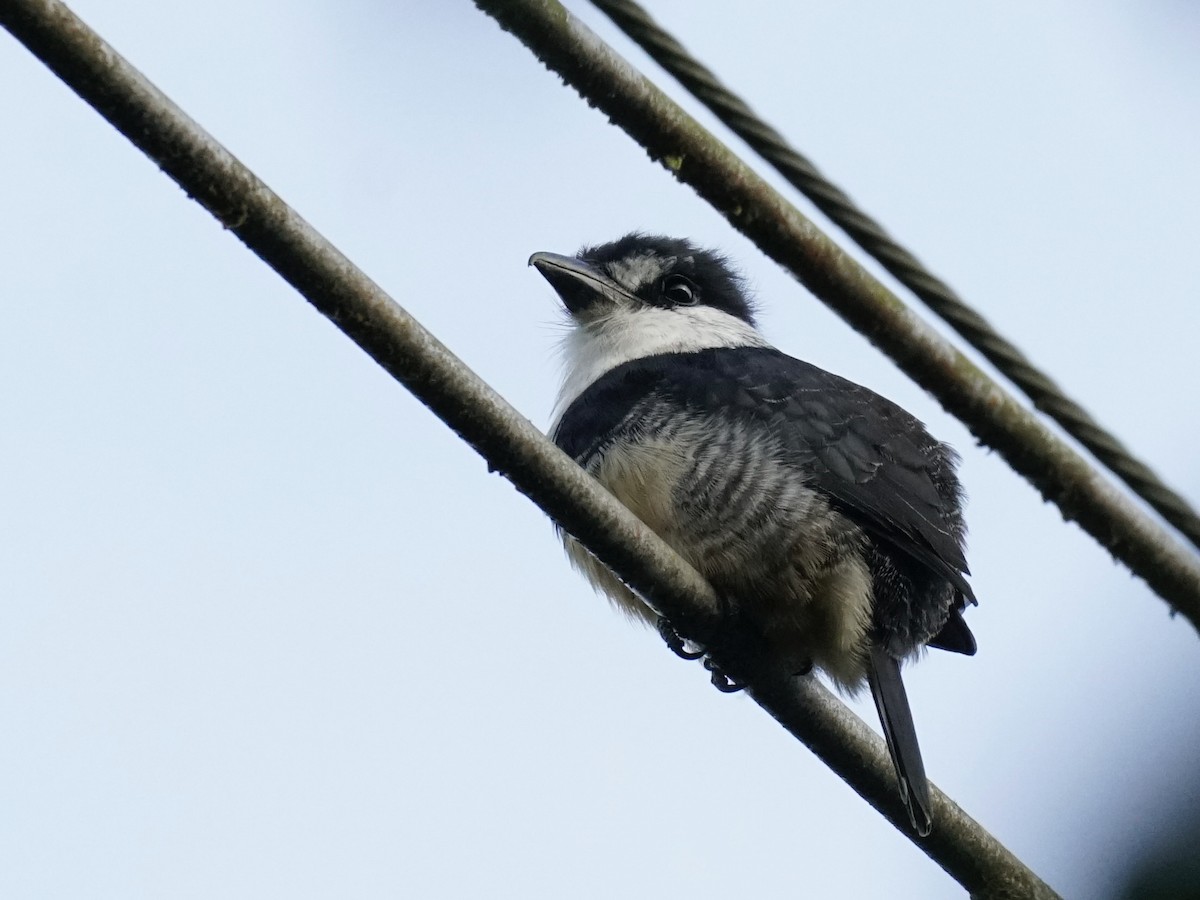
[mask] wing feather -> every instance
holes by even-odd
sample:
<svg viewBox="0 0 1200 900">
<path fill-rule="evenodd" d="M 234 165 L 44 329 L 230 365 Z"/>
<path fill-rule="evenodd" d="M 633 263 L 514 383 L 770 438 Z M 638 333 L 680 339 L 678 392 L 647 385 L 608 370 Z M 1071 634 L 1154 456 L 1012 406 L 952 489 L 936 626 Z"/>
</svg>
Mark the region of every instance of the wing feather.
<svg viewBox="0 0 1200 900">
<path fill-rule="evenodd" d="M 806 472 L 844 513 L 880 541 L 943 576 L 971 602 L 975 598 L 965 577 L 969 572 L 963 549 L 963 527 L 953 451 L 930 436 L 916 417 L 872 391 L 778 351 L 764 348 L 700 351 L 694 365 L 671 376 L 672 390 L 679 391 L 681 400 L 702 408 L 716 400 L 765 421 L 774 433 L 782 436 L 789 460 Z"/>
</svg>

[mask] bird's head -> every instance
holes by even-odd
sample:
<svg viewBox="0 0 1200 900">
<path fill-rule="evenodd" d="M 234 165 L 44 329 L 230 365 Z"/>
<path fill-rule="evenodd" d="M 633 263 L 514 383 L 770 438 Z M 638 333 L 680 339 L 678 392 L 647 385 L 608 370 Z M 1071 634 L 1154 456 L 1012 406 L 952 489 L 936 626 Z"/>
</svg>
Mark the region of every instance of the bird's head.
<svg viewBox="0 0 1200 900">
<path fill-rule="evenodd" d="M 529 261 L 549 282 L 563 302 L 572 325 L 563 343 L 565 377 L 557 408 L 559 413 L 602 375 L 627 362 L 670 354 L 683 354 L 716 348 L 770 346 L 755 328 L 753 309 L 741 279 L 720 254 L 700 249 L 687 240 L 633 233 L 613 242 L 584 248 L 574 258 L 551 253 L 533 253 Z"/>
<path fill-rule="evenodd" d="M 720 254 L 698 248 L 687 240 L 633 233 L 612 242 L 584 248 L 573 258 L 543 251 L 532 255 L 528 261 L 547 279 L 559 295 L 574 322 L 583 326 L 610 317 L 641 313 L 672 312 L 683 313 L 680 319 L 696 320 L 695 310 L 707 319 L 707 310 L 733 317 L 753 327 L 755 318 L 741 279 Z"/>
</svg>

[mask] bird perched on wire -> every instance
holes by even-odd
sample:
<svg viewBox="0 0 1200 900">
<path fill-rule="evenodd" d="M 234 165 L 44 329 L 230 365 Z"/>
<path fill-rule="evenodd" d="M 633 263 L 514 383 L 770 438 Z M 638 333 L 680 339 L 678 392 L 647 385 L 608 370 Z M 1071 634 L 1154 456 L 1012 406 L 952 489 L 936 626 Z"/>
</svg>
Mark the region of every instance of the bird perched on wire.
<svg viewBox="0 0 1200 900">
<path fill-rule="evenodd" d="M 931 437 L 916 417 L 869 390 L 774 349 L 757 329 L 744 285 L 724 258 L 683 240 L 633 233 L 616 241 L 584 249 L 575 257 L 536 252 L 529 260 L 559 294 L 572 323 L 564 345 L 566 367 L 551 438 L 710 581 L 739 627 L 752 629 L 762 649 L 798 673 L 817 668 L 849 692 L 869 683 L 913 828 L 924 836 L 932 827 L 930 794 L 899 666 L 927 645 L 973 655 L 976 643 L 960 614 L 974 598 L 966 579 L 961 489 L 953 450 Z M 653 610 L 569 535 L 562 536 L 572 562 L 625 613 L 652 623 L 659 620 Z"/>
</svg>

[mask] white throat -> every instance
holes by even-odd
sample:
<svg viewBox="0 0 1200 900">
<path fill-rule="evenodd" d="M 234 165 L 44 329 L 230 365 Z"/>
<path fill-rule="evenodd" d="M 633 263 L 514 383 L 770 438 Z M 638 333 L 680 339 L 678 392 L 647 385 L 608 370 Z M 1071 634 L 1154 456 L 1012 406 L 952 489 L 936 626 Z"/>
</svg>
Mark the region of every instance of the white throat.
<svg viewBox="0 0 1200 900">
<path fill-rule="evenodd" d="M 755 328 L 739 318 L 710 306 L 620 309 L 586 324 L 575 324 L 563 342 L 564 379 L 554 408 L 552 431 L 566 410 L 587 388 L 608 371 L 627 362 L 658 354 L 687 352 L 724 347 L 767 347 L 771 346 Z"/>
</svg>

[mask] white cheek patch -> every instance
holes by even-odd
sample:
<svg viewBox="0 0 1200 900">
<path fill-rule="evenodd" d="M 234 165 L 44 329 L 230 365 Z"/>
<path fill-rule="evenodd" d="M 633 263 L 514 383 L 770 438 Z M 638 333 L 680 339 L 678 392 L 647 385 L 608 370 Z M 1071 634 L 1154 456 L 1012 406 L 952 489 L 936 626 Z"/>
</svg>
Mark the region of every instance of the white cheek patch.
<svg viewBox="0 0 1200 900">
<path fill-rule="evenodd" d="M 640 254 L 608 264 L 607 271 L 610 276 L 623 287 L 631 292 L 637 292 L 640 288 L 657 280 L 668 269 L 672 267 L 676 261 L 675 257 L 661 258 L 653 255 Z"/>
</svg>

